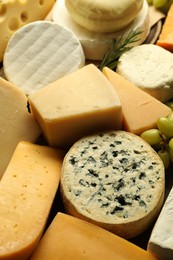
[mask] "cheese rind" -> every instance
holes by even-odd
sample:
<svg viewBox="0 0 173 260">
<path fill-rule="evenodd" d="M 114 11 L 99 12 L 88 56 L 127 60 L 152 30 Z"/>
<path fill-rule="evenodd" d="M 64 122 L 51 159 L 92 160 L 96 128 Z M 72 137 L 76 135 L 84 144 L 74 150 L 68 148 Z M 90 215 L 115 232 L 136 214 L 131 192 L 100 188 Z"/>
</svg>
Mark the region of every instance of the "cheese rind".
<svg viewBox="0 0 173 260">
<path fill-rule="evenodd" d="M 116 90 L 120 98 L 122 104 L 123 122 L 123 129 L 130 132 L 140 135 L 144 131 L 153 128 L 157 127 L 156 123 L 158 118 L 162 116 L 166 116 L 172 112 L 172 110 L 161 102 L 136 86 L 132 83 L 127 80 L 117 73 L 106 67 L 103 70 L 104 75 L 108 78 Z"/>
<path fill-rule="evenodd" d="M 21 89 L 0 77 L 0 145 L 1 149 L 0 156 L 0 178 L 1 178 L 10 160 L 17 145 L 21 141 L 25 141 L 36 142 L 36 141 L 41 133 L 41 130 L 38 124 L 33 117 L 27 110 L 27 99 L 24 93 Z"/>
<path fill-rule="evenodd" d="M 60 188 L 66 212 L 72 215 L 91 222 L 127 239 L 137 236 L 146 230 L 156 218 L 162 205 L 164 196 L 164 167 L 160 158 L 154 150 L 141 138 L 133 134 L 123 131 L 110 131 L 103 132 L 82 138 L 71 147 L 64 158 L 61 176 L 61 183 Z"/>
<path fill-rule="evenodd" d="M 54 260 L 58 259 L 61 260 L 68 259 L 72 260 L 81 259 L 88 259 L 103 260 L 108 259 L 112 260 L 116 259 L 129 260 L 152 260 L 156 259 L 152 254 L 117 236 L 109 232 L 94 225 L 68 215 L 62 213 L 58 213 L 49 227 L 35 251 L 30 260 L 45 260 L 49 259 Z"/>
<path fill-rule="evenodd" d="M 158 218 L 155 224 L 148 242 L 148 249 L 149 251 L 154 253 L 158 258 L 159 259 L 173 259 L 173 227 L 172 223 L 173 209 L 173 188 L 172 188 L 169 194 Z"/>
<path fill-rule="evenodd" d="M 173 61 L 173 54 L 159 46 L 152 44 L 141 44 L 143 45 L 133 47 L 133 48 L 126 52 L 120 57 L 116 72 L 143 90 L 156 98 L 162 102 L 165 102 L 169 100 L 173 97 L 173 77 L 172 73 Z"/>
<path fill-rule="evenodd" d="M 144 42 L 148 35 L 149 31 L 149 8 L 146 0 L 144 0 L 143 6 L 141 10 L 132 23 L 124 29 L 117 32 L 109 33 L 96 33 L 86 29 L 75 23 L 69 14 L 65 6 L 65 0 L 57 0 L 53 8 L 51 17 L 53 21 L 68 28 L 73 31 L 81 43 L 85 54 L 86 59 L 93 60 L 102 60 L 104 55 L 112 43 L 112 40 L 121 36 L 127 34 L 132 30 L 137 30 L 141 31 L 141 33 L 138 41 L 133 44 L 138 45 Z"/>
<path fill-rule="evenodd" d="M 3 59 L 3 55 L 7 44 L 9 40 L 16 30 L 17 30 L 24 25 L 28 23 L 32 22 L 36 20 L 40 20 L 44 19 L 49 12 L 53 6 L 55 2 L 55 0 L 46 0 L 42 1 L 38 0 L 7 0 L 5 1 L 1 1 L 0 4 L 0 32 L 1 30 L 0 40 L 1 44 L 0 45 L 0 61 L 4 60 Z"/>
<path fill-rule="evenodd" d="M 55 195 L 59 184 L 61 167 L 64 154 L 60 151 L 44 146 L 28 143 L 30 142 L 20 142 L 17 147 L 6 171 L 0 183 L 0 230 L 1 234 L 0 239 L 0 259 L 12 259 L 16 260 L 23 259 L 28 259 L 35 248 L 44 230 Z"/>
<path fill-rule="evenodd" d="M 41 90 L 40 91 L 29 96 L 29 101 L 32 113 L 38 122 L 49 145 L 65 148 L 71 146 L 76 141 L 83 136 L 100 130 L 121 129 L 122 123 L 122 117 L 121 104 L 118 95 L 111 84 L 95 65 L 90 64 L 75 72 L 54 82 Z"/>
<path fill-rule="evenodd" d="M 8 43 L 5 52 L 3 62 L 4 72 L 7 79 L 23 89 L 25 94 L 29 95 L 48 85 L 52 82 L 84 66 L 85 62 L 85 58 L 81 44 L 76 37 L 71 31 L 64 27 L 50 21 L 37 21 L 28 24 L 19 29 L 11 38 Z"/>
</svg>

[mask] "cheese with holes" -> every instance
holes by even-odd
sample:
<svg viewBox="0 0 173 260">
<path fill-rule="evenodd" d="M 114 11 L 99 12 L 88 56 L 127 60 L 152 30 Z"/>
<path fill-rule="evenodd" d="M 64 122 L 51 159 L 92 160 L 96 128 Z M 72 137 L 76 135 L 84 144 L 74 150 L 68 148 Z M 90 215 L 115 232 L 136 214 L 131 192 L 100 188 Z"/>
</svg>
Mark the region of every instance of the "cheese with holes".
<svg viewBox="0 0 173 260">
<path fill-rule="evenodd" d="M 4 60 L 3 59 L 3 55 L 7 44 L 10 38 L 16 30 L 17 30 L 24 25 L 31 22 L 36 20 L 40 20 L 44 19 L 49 12 L 53 6 L 55 2 L 55 0 L 6 0 L 4 1 L 0 1 L 0 33 L 1 31 L 0 38 L 0 61 Z"/>
<path fill-rule="evenodd" d="M 148 242 L 148 250 L 154 253 L 158 258 L 159 259 L 173 259 L 173 227 L 172 223 L 173 215 L 173 188 L 172 188 L 168 196 L 160 214 L 156 222 Z"/>
<path fill-rule="evenodd" d="M 140 30 L 141 32 L 139 39 L 134 45 L 138 45 L 145 41 L 148 35 L 149 31 L 149 9 L 146 0 L 144 0 L 143 6 L 141 10 L 132 23 L 122 30 L 118 32 L 108 33 L 96 33 L 86 29 L 75 23 L 68 12 L 65 5 L 65 0 L 57 0 L 53 8 L 51 17 L 53 21 L 68 28 L 73 31 L 81 43 L 85 54 L 85 58 L 92 60 L 102 60 L 105 53 L 112 43 L 112 40 L 124 34 L 129 33 L 132 29 L 136 30 Z"/>
<path fill-rule="evenodd" d="M 26 141 L 35 142 L 41 134 L 41 130 L 38 124 L 33 117 L 27 110 L 27 99 L 24 93 L 17 87 L 4 79 L 0 77 L 0 145 L 1 149 L 0 156 L 0 180 L 8 164 L 17 145 L 21 141 Z"/>
<path fill-rule="evenodd" d="M 103 260 L 107 259 L 112 260 L 116 259 L 129 260 L 152 260 L 156 259 L 152 254 L 117 236 L 105 230 L 84 221 L 62 213 L 58 213 L 49 227 L 35 251 L 30 260 L 45 260 L 49 259 L 54 260 L 61 260 L 68 259 L 72 260 L 81 259 L 90 259 Z"/>
<path fill-rule="evenodd" d="M 49 214 L 59 183 L 61 166 L 64 154 L 60 151 L 44 146 L 28 143 L 30 142 L 20 142 L 17 147 L 6 171 L 0 183 L 0 234 L 1 232 L 0 241 L 0 259 L 11 259 L 15 260 L 24 259 L 28 259 L 38 243 L 44 230 Z"/>
<path fill-rule="evenodd" d="M 163 163 L 157 153 L 151 147 L 151 146 L 138 136 L 124 131 L 108 131 L 88 136 L 81 139 L 74 144 L 67 153 L 63 162 L 61 177 L 61 183 L 60 188 L 66 212 L 72 215 L 86 220 L 104 228 L 118 235 L 127 239 L 134 237 L 142 233 L 151 225 L 157 216 L 163 203 L 164 195 L 164 180 L 165 176 Z"/>
<path fill-rule="evenodd" d="M 3 63 L 5 76 L 8 80 L 22 88 L 24 92 L 28 95 L 35 92 L 56 80 L 82 67 L 85 63 L 85 58 L 81 44 L 73 33 L 68 29 L 50 21 L 37 21 L 26 25 L 19 29 L 11 38 L 7 45 L 4 56 Z"/>
<path fill-rule="evenodd" d="M 123 129 L 127 131 L 132 132 L 139 135 L 144 131 L 152 128 L 156 128 L 157 126 L 156 122 L 158 118 L 162 116 L 166 116 L 172 112 L 172 110 L 161 102 L 136 86 L 132 83 L 127 80 L 117 73 L 108 68 L 105 67 L 103 70 L 104 75 L 108 78 L 114 87 L 118 94 L 120 98 L 122 104 L 123 122 Z"/>
<path fill-rule="evenodd" d="M 29 96 L 29 101 L 32 113 L 38 122 L 49 145 L 65 148 L 71 146 L 76 141 L 83 136 L 100 130 L 121 129 L 122 123 L 122 117 L 121 104 L 118 96 L 115 90 L 111 84 L 96 66 L 92 64 L 89 64 L 75 72 L 52 83 L 41 90 Z"/>
<path fill-rule="evenodd" d="M 169 100 L 173 97 L 173 77 L 172 73 L 173 61 L 173 54 L 161 47 L 153 44 L 141 44 L 143 45 L 133 47 L 133 48 L 121 55 L 117 67 L 116 72 L 143 90 L 156 98 L 162 102 L 165 102 Z"/>
</svg>

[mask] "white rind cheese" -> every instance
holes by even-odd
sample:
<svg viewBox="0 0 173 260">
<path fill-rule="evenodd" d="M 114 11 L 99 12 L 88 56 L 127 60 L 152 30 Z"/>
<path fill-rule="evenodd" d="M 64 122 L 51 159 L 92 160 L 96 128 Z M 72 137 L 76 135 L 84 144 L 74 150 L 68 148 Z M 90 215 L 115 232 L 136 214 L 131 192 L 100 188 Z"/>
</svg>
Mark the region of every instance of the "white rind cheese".
<svg viewBox="0 0 173 260">
<path fill-rule="evenodd" d="M 162 205 L 164 196 L 164 167 L 162 161 L 151 147 L 139 137 L 130 133 L 122 131 L 110 131 L 86 137 L 81 139 L 73 145 L 65 157 L 63 164 L 61 176 L 61 191 L 62 197 L 66 211 L 70 214 L 96 224 L 116 234 L 125 238 L 130 238 L 138 235 L 149 227 L 158 214 Z"/>
<path fill-rule="evenodd" d="M 117 73 L 119 74 L 140 88 L 156 98 L 162 102 L 166 102 L 173 97 L 173 75 L 172 71 L 173 65 L 173 54 L 159 46 L 152 44 L 141 44 L 143 45 L 133 47 L 133 48 L 125 53 L 120 57 L 119 62 L 117 68 Z"/>
<path fill-rule="evenodd" d="M 58 0 L 55 4 L 52 11 L 52 20 L 57 23 L 66 27 L 73 31 L 81 43 L 85 54 L 86 59 L 93 60 L 102 60 L 105 53 L 112 43 L 112 40 L 128 32 L 133 29 L 143 31 L 140 35 L 139 40 L 133 45 L 138 45 L 144 42 L 148 35 L 149 31 L 149 8 L 146 0 L 144 1 L 143 6 L 141 10 L 132 23 L 124 29 L 118 32 L 108 33 L 96 33 L 86 29 L 74 22 L 67 10 L 65 6 L 65 0 Z"/>
<path fill-rule="evenodd" d="M 5 76 L 10 81 L 23 89 L 24 93 L 28 95 L 38 90 L 52 82 L 82 67 L 85 63 L 85 57 L 80 43 L 73 33 L 69 30 L 55 23 L 48 21 L 37 21 L 24 26 L 17 31 L 11 38 L 5 51 L 3 63 Z"/>
<path fill-rule="evenodd" d="M 142 8 L 144 0 L 126 0 L 116 1 L 112 2 L 112 0 L 80 0 L 76 1 L 72 0 L 65 0 L 66 7 L 69 12 L 70 16 L 73 18 L 76 23 L 85 28 L 91 31 L 105 33 L 113 32 L 121 30 L 130 24 L 136 17 Z"/>
<path fill-rule="evenodd" d="M 160 214 L 155 225 L 151 234 L 151 236 L 148 243 L 148 250 L 154 253 L 158 258 L 159 259 L 169 259 L 173 259 L 173 227 L 172 223 L 173 219 L 173 188 L 172 188 L 169 194 Z"/>
</svg>

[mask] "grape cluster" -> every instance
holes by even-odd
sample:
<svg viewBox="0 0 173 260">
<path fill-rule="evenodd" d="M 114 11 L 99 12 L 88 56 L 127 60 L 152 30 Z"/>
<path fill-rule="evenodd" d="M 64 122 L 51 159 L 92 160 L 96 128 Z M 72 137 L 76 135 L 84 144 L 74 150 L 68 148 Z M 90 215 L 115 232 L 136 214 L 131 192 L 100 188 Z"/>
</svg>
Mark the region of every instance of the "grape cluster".
<svg viewBox="0 0 173 260">
<path fill-rule="evenodd" d="M 166 169 L 167 169 L 172 161 L 173 164 L 173 112 L 166 117 L 159 117 L 157 121 L 157 128 L 153 129 L 145 130 L 147 131 L 142 132 L 140 136 L 155 149 L 162 160 Z"/>
<path fill-rule="evenodd" d="M 149 5 L 153 5 L 155 8 L 159 8 L 163 13 L 167 14 L 168 11 L 170 7 L 173 2 L 173 0 L 147 0 L 147 1 Z"/>
</svg>

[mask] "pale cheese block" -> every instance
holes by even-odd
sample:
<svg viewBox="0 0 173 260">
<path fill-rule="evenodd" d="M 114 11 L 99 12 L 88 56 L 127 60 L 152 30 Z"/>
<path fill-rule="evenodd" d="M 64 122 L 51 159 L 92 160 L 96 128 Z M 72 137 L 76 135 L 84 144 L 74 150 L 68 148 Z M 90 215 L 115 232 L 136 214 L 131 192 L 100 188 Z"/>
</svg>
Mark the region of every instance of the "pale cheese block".
<svg viewBox="0 0 173 260">
<path fill-rule="evenodd" d="M 156 259 L 152 254 L 117 236 L 111 233 L 92 224 L 66 214 L 59 212 L 55 217 L 39 244 L 31 258 L 31 260 L 45 260 L 49 259 L 54 260 L 62 260 L 67 259 L 74 260 L 78 259 L 99 260 L 103 260 L 107 259 L 112 260 L 118 259 L 127 260 L 152 260 Z"/>
<path fill-rule="evenodd" d="M 29 95 L 48 85 L 50 83 L 84 66 L 85 60 L 84 52 L 80 43 L 72 31 L 66 28 L 50 21 L 35 21 L 24 26 L 14 33 L 7 45 L 4 56 L 3 62 L 5 77 L 11 82 L 22 88 L 25 94 Z"/>
<path fill-rule="evenodd" d="M 64 154 L 63 152 L 44 146 L 34 144 L 27 142 L 20 142 L 15 151 L 8 167 L 0 183 L 0 199 L 1 203 L 0 210 L 0 259 L 10 259 L 17 260 L 28 259 L 37 245 L 42 235 L 45 228 L 53 201 L 59 184 L 61 167 Z"/>
<path fill-rule="evenodd" d="M 70 15 L 76 23 L 85 28 L 91 31 L 105 33 L 113 32 L 118 31 L 124 28 L 130 24 L 136 17 L 142 8 L 143 4 L 143 0 L 124 0 L 118 1 L 106 0 L 108 1 L 102 0 L 80 0 L 76 1 L 72 0 L 65 0 L 65 4 Z"/>
<path fill-rule="evenodd" d="M 173 259 L 173 223 L 172 225 L 173 217 L 173 188 L 172 188 L 168 196 L 160 214 L 155 224 L 148 242 L 148 251 L 153 252 L 158 258 L 159 259 L 169 259 Z"/>
<path fill-rule="evenodd" d="M 38 124 L 33 117 L 28 111 L 27 106 L 27 99 L 24 93 L 21 89 L 0 77 L 0 145 L 1 149 L 0 156 L 0 180 L 10 160 L 17 145 L 21 141 L 25 141 L 36 142 L 39 137 L 41 133 L 41 129 Z"/>
<path fill-rule="evenodd" d="M 157 119 L 162 116 L 166 116 L 172 112 L 170 108 L 149 94 L 145 92 L 129 81 L 120 75 L 109 68 L 103 68 L 103 73 L 110 81 L 114 87 L 118 94 L 120 98 L 122 106 L 123 122 L 123 129 L 130 132 L 140 135 L 144 131 L 153 128 L 157 128 Z"/>
<path fill-rule="evenodd" d="M 173 76 L 172 72 L 173 64 L 173 54 L 161 47 L 153 44 L 141 44 L 143 45 L 133 47 L 132 49 L 126 52 L 120 57 L 116 72 L 131 82 L 135 84 L 135 85 L 156 98 L 162 102 L 165 102 L 169 100 L 173 97 Z"/>
<path fill-rule="evenodd" d="M 132 45 L 138 45 L 144 42 L 148 35 L 149 31 L 149 8 L 146 0 L 144 0 L 142 9 L 136 17 L 133 22 L 124 29 L 116 32 L 110 33 L 105 33 L 93 32 L 84 28 L 76 23 L 69 14 L 65 5 L 65 0 L 58 0 L 55 4 L 52 11 L 52 20 L 57 23 L 66 27 L 73 31 L 81 43 L 85 54 L 86 59 L 93 60 L 102 60 L 104 55 L 108 49 L 111 45 L 113 39 L 124 36 L 124 37 L 132 30 L 137 30 L 141 31 L 138 41 Z M 116 2 L 121 2 L 120 0 Z"/>
<path fill-rule="evenodd" d="M 3 1 L 0 1 L 0 26 L 1 38 L 0 43 L 1 41 L 0 48 L 0 61 L 4 60 L 3 59 L 3 55 L 7 44 L 10 38 L 14 33 L 16 31 L 21 27 L 24 25 L 33 21 L 39 20 L 43 20 L 47 15 L 53 6 L 55 2 L 55 0 L 7 0 Z"/>
<path fill-rule="evenodd" d="M 132 238 L 144 232 L 154 221 L 157 217 L 163 203 L 165 186 L 165 175 L 163 163 L 157 153 L 142 139 L 138 136 L 128 132 L 122 131 L 108 131 L 84 137 L 76 142 L 69 150 L 64 158 L 61 175 L 60 189 L 64 207 L 67 213 L 88 221 L 108 230 L 126 239 Z"/>
<path fill-rule="evenodd" d="M 115 90 L 109 81 L 95 65 L 89 64 L 75 72 L 56 81 L 39 91 L 29 96 L 29 101 L 32 113 L 34 117 L 38 122 L 47 141 L 50 146 L 64 148 L 68 148 L 76 141 L 83 136 L 100 130 L 121 129 L 122 125 L 122 116 L 121 103 Z"/>
</svg>

